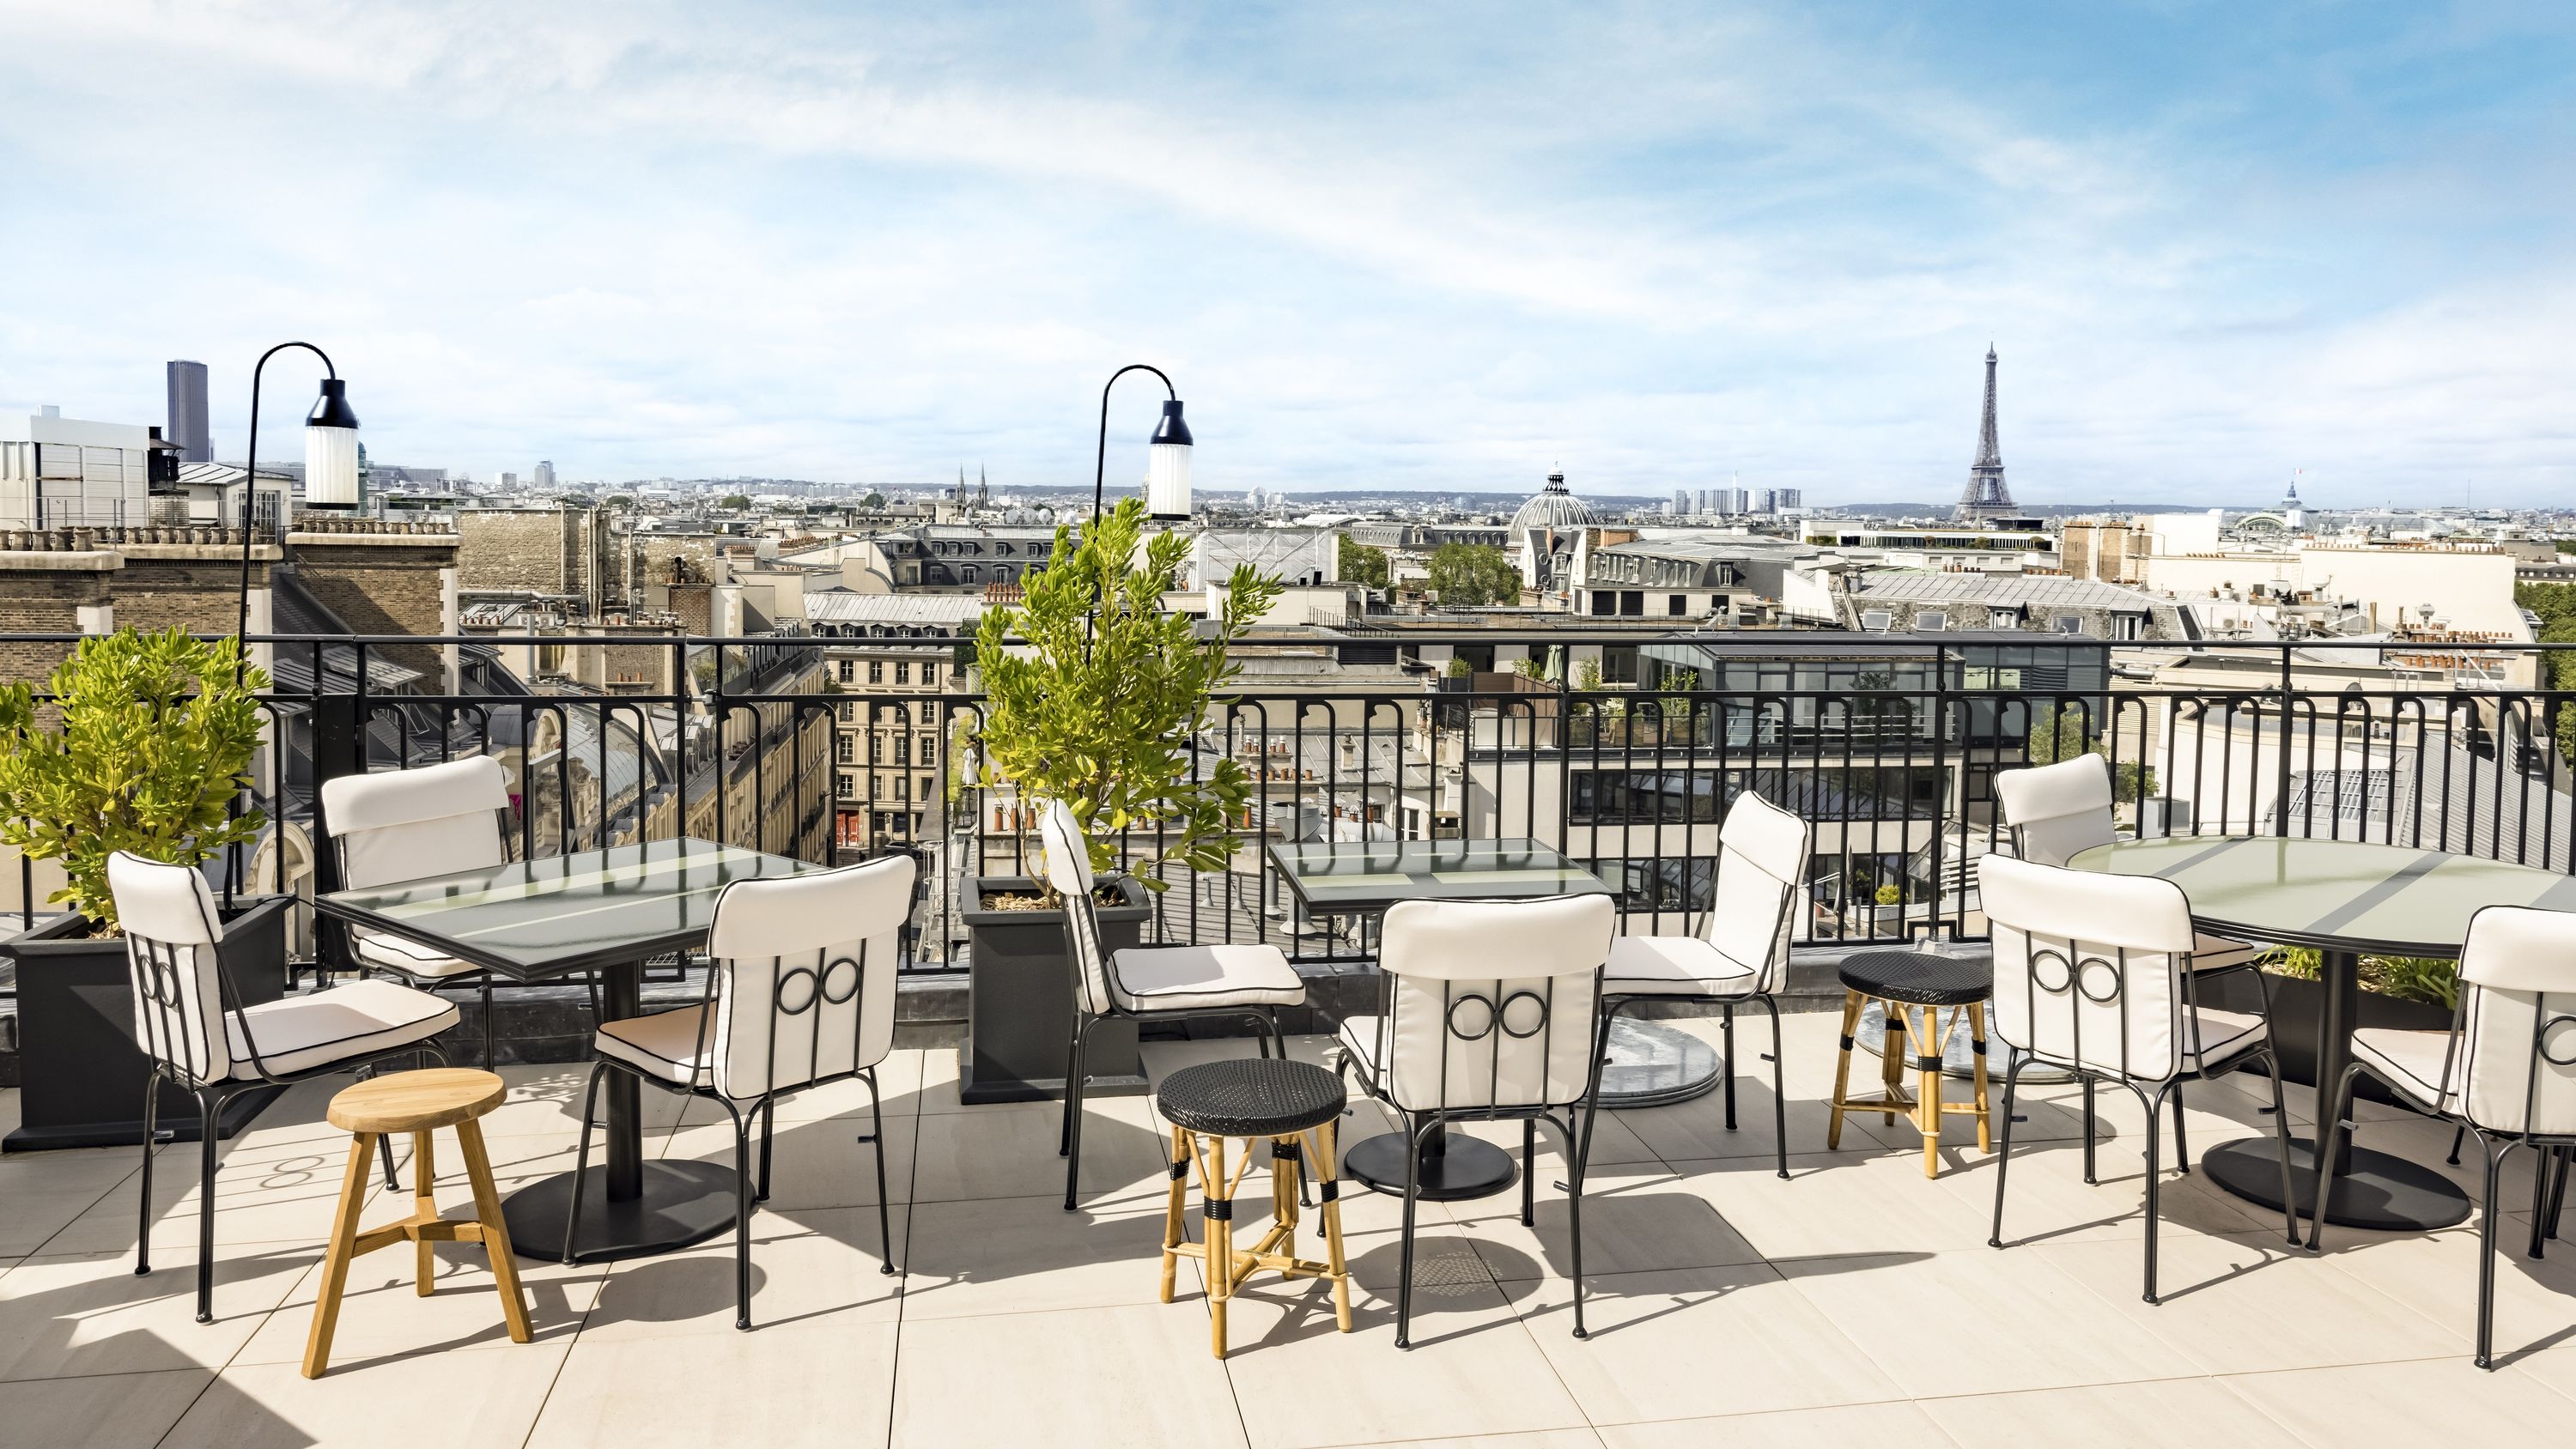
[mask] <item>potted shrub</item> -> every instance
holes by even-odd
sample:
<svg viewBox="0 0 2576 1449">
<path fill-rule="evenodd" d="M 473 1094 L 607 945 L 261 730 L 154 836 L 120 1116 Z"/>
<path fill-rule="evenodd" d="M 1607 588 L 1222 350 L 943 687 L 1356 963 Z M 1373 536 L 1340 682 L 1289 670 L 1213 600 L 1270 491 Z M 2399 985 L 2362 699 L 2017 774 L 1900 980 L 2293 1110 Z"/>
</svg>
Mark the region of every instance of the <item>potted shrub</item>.
<svg viewBox="0 0 2576 1449">
<path fill-rule="evenodd" d="M 16 963 L 21 1051 L 21 1123 L 1 1145 L 7 1150 L 139 1143 L 148 1061 L 134 1041 L 126 949 L 106 882 L 106 860 L 119 849 L 190 866 L 255 838 L 265 822 L 257 812 L 229 815 L 262 732 L 255 692 L 268 684 L 260 670 L 241 671 L 235 642 L 205 643 L 177 631 L 142 635 L 129 630 L 85 639 L 45 685 L 46 704 L 24 682 L 0 691 L 0 840 L 34 859 L 58 861 L 67 883 L 48 898 L 70 912 L 0 944 Z M 238 1000 L 245 1005 L 279 998 L 284 988 L 285 898 L 242 900 L 228 919 L 219 958 Z M 159 1121 L 180 1140 L 195 1140 L 200 1125 L 193 1097 L 164 1084 Z M 237 1095 L 222 1126 L 227 1134 L 263 1107 L 274 1090 Z"/>
<path fill-rule="evenodd" d="M 1137 944 L 1169 866 L 1221 873 L 1242 842 L 1233 832 L 1252 796 L 1251 776 L 1232 758 L 1200 759 L 1196 732 L 1217 690 L 1238 672 L 1227 651 L 1276 602 L 1282 586 L 1239 566 L 1204 635 L 1192 617 L 1165 612 L 1161 597 L 1186 560 L 1188 539 L 1172 531 L 1145 536 L 1143 503 L 1132 498 L 1084 527 L 1078 539 L 1059 526 L 1051 565 L 1028 576 L 1022 605 L 984 614 L 975 645 L 987 703 L 977 732 L 987 789 L 1006 784 L 1016 799 L 1021 859 L 1035 860 L 1037 809 L 1045 800 L 1065 801 L 1085 827 L 1103 883 L 1102 930 L 1110 950 Z M 960 1093 L 970 1103 L 1045 1099 L 1061 1093 L 1072 1019 L 1073 970 L 1064 940 L 1065 910 L 1040 876 L 977 874 L 961 879 L 960 915 L 970 931 L 969 1026 L 960 1054 Z M 1095 1091 L 1142 1090 L 1131 1030 L 1112 1023 L 1094 1037 Z"/>
</svg>

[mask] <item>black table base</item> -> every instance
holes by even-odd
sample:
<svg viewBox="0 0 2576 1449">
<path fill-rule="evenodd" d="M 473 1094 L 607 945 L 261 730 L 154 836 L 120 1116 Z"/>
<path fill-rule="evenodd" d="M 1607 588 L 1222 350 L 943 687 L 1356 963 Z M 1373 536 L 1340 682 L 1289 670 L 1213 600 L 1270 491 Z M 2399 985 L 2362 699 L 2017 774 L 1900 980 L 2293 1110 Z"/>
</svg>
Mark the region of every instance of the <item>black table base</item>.
<svg viewBox="0 0 2576 1449">
<path fill-rule="evenodd" d="M 2472 1206 L 2465 1191 L 2437 1170 L 2379 1151 L 2351 1145 L 2346 1166 L 2337 1172 L 2325 1220 L 2336 1225 L 2375 1231 L 2430 1231 L 2457 1225 L 2468 1217 Z M 2238 1197 L 2277 1212 L 2282 1209 L 2280 1169 L 2275 1138 L 2267 1136 L 2220 1144 L 2205 1153 L 2200 1164 L 2212 1181 Z M 2312 1211 L 2316 1182 L 2316 1143 L 2309 1138 L 2291 1139 L 2292 1184 L 2297 1212 L 2303 1219 Z"/>
<path fill-rule="evenodd" d="M 1602 1068 L 1598 1099 L 1602 1108 L 1616 1110 L 1672 1105 L 1705 1095 L 1717 1087 L 1727 1066 L 1715 1048 L 1700 1038 L 1662 1022 L 1621 1016 L 1612 1024 L 1608 1053 Z M 1739 1025 L 1748 1030 L 1765 1029 L 1764 1025 L 1750 1020 Z"/>
<path fill-rule="evenodd" d="M 612 1201 L 606 1190 L 606 1173 L 594 1159 L 583 1194 L 582 1219 L 575 1233 L 576 1258 L 587 1263 L 646 1256 L 686 1248 L 723 1234 L 736 1222 L 738 1176 L 729 1165 L 697 1161 L 650 1161 L 641 1164 L 641 1196 Z M 568 1172 L 538 1181 L 506 1197 L 502 1208 L 516 1255 L 546 1261 L 559 1261 L 574 1177 Z"/>
<path fill-rule="evenodd" d="M 1427 1201 L 1462 1201 L 1496 1195 L 1512 1187 L 1517 1173 L 1509 1153 L 1477 1138 L 1444 1130 L 1425 1144 L 1416 1181 L 1417 1197 Z M 1343 1174 L 1375 1191 L 1400 1196 L 1404 1191 L 1406 1138 L 1401 1133 L 1386 1133 L 1354 1143 L 1344 1154 Z"/>
</svg>

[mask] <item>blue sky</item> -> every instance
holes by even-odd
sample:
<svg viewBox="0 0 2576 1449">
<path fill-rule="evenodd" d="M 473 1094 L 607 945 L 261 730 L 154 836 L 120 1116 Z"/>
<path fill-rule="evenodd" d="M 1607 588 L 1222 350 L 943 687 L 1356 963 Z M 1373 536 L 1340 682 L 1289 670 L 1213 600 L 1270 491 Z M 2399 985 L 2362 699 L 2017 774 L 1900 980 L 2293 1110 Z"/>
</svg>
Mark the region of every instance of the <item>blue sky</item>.
<svg viewBox="0 0 2576 1449">
<path fill-rule="evenodd" d="M 2025 501 L 2269 502 L 2295 467 L 2319 502 L 2576 502 L 2576 6 L 2539 4 L 1860 3 L 1666 6 L 964 5 L 189 3 L 0 0 L 0 52 L 13 56 L 0 136 L 10 198 L 0 209 L 0 410 L 158 421 L 163 358 L 208 362 L 220 452 L 238 456 L 251 360 L 271 341 L 308 336 L 334 353 L 377 458 L 524 474 L 543 456 L 577 479 L 750 472 L 921 485 L 983 463 L 998 482 L 1087 482 L 1101 379 L 1133 359 L 1163 365 L 1189 402 L 1203 487 L 1524 489 L 1561 463 L 1578 492 L 1801 485 L 1821 500 L 1947 499 L 1965 480 L 1986 343 L 2003 355 L 2002 439 L 2012 487 Z M 1154 408 L 1141 385 L 1113 411 L 1112 481 L 1134 481 Z M 273 417 L 301 412 L 310 380 L 273 366 Z"/>
</svg>

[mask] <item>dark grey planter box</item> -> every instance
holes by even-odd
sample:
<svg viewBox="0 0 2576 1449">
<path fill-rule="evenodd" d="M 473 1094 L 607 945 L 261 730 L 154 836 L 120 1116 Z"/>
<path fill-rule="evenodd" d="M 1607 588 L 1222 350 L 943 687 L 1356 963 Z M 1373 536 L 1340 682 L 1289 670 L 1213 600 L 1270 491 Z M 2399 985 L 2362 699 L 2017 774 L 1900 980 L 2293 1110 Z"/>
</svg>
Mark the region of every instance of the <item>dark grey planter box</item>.
<svg viewBox="0 0 2576 1449">
<path fill-rule="evenodd" d="M 89 940 L 90 922 L 71 916 L 0 942 L 16 966 L 20 1044 L 20 1125 L 0 1140 L 0 1152 L 141 1144 L 143 1096 L 151 1063 L 133 1038 L 133 1007 L 125 939 Z M 264 897 L 242 903 L 227 919 L 218 959 L 242 1006 L 277 1000 L 284 994 L 287 897 Z M 200 1138 L 199 1108 L 194 1095 L 163 1082 L 157 1111 L 159 1129 L 172 1140 L 192 1143 Z M 263 1086 L 232 1096 L 219 1122 L 219 1137 L 231 1138 L 283 1089 Z"/>
<path fill-rule="evenodd" d="M 986 907 L 985 894 L 1034 890 L 1037 882 L 1026 876 L 967 876 L 960 881 L 960 917 L 970 929 L 968 1029 L 959 1049 L 960 1100 L 969 1105 L 1051 1100 L 1062 1097 L 1073 1016 L 1073 967 L 1066 947 L 1063 911 L 999 911 Z M 1113 1020 L 1092 1031 L 1088 1051 L 1089 1095 L 1132 1095 L 1145 1091 L 1134 1023 Z M 1114 882 L 1126 904 L 1101 907 L 1097 913 L 1107 951 L 1137 946 L 1151 911 L 1146 890 L 1131 878 Z"/>
</svg>

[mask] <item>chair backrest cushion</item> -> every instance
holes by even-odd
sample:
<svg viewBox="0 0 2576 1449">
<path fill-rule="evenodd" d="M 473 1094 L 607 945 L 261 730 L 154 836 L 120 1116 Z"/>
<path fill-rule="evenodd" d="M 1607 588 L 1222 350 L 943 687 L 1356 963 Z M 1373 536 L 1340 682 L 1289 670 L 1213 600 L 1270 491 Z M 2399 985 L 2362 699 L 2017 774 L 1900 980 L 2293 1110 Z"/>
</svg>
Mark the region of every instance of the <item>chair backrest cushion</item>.
<svg viewBox="0 0 2576 1449">
<path fill-rule="evenodd" d="M 1995 777 L 1994 789 L 2021 858 L 2049 865 L 2064 865 L 2075 853 L 2115 840 L 2113 783 L 2108 760 L 2090 753 L 2053 765 L 2001 772 Z"/>
<path fill-rule="evenodd" d="M 119 851 L 110 857 L 106 872 L 128 948 L 134 1036 L 145 1054 L 194 1082 L 209 1082 L 229 1077 L 232 1067 L 216 953 L 224 933 L 213 895 L 199 871 Z"/>
<path fill-rule="evenodd" d="M 1047 801 L 1040 817 L 1043 876 L 1064 900 L 1066 941 L 1076 967 L 1076 988 L 1084 1009 L 1095 1015 L 1112 1011 L 1107 958 L 1097 918 L 1097 905 L 1093 893 L 1096 881 L 1090 862 L 1088 840 L 1070 808 L 1060 800 Z"/>
<path fill-rule="evenodd" d="M 1792 938 L 1812 852 L 1812 830 L 1805 820 L 1747 790 L 1730 806 L 1723 825 L 1706 938 L 1730 959 L 1757 969 L 1759 992 L 1777 991 L 1784 983 Z"/>
<path fill-rule="evenodd" d="M 917 867 L 911 857 L 896 855 L 840 869 L 775 879 L 739 880 L 718 896 L 708 942 L 718 976 L 715 1008 L 709 1015 L 713 1088 L 734 1099 L 747 1099 L 864 1069 L 884 1059 L 891 1047 L 902 928 L 911 910 Z"/>
<path fill-rule="evenodd" d="M 1591 1079 L 1601 976 L 1617 921 L 1612 898 L 1597 894 L 1524 901 L 1482 902 L 1400 902 L 1385 911 L 1381 936 L 1381 965 L 1387 977 L 1387 1006 L 1376 1045 L 1381 1087 L 1405 1111 L 1565 1106 L 1583 1098 Z"/>
<path fill-rule="evenodd" d="M 476 757 L 434 765 L 335 777 L 321 785 L 322 812 L 337 847 L 344 886 L 362 888 L 503 864 L 508 858 L 502 813 L 510 806 L 506 770 L 490 757 Z"/>
<path fill-rule="evenodd" d="M 2476 913 L 2460 957 L 2462 1000 L 2444 1086 L 2455 1087 L 2465 1076 L 2467 1115 L 2483 1128 L 2510 1133 L 2576 1134 L 2576 913 L 2521 907 L 2490 906 Z"/>
<path fill-rule="evenodd" d="M 2187 897 L 2174 883 L 2151 877 L 2120 877 L 1990 854 L 1981 860 L 1980 893 L 1994 941 L 1994 1033 L 2009 1044 L 2053 1061 L 2144 1080 L 2166 1080 L 2183 1070 L 2187 1043 L 2183 979 L 2195 939 Z"/>
</svg>

